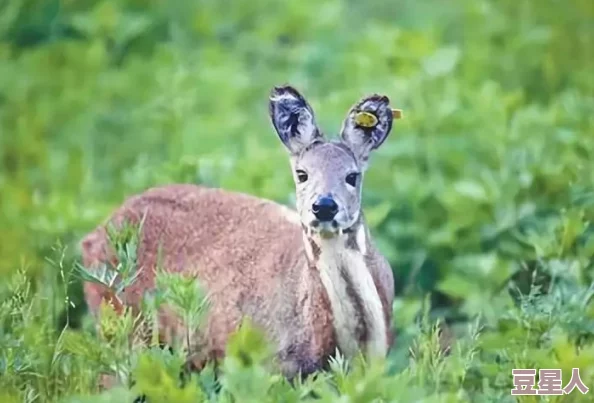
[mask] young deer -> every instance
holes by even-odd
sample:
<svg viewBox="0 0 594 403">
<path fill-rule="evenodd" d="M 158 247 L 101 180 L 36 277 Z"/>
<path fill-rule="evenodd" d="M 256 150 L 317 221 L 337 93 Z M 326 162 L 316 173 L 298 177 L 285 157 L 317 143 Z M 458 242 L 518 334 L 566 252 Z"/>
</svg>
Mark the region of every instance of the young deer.
<svg viewBox="0 0 594 403">
<path fill-rule="evenodd" d="M 275 129 L 288 151 L 296 188 L 296 212 L 279 204 L 244 194 L 186 184 L 156 187 L 128 199 L 111 217 L 112 223 L 144 220 L 137 251 L 139 274 L 137 281 L 124 291 L 126 303 L 138 311 L 144 293 L 154 288 L 157 258 L 165 269 L 196 277 L 208 292 L 210 306 L 205 325 L 193 338 L 194 354 L 188 358 L 188 364 L 199 370 L 207 361 L 222 358 L 227 338 L 247 315 L 277 346 L 276 355 L 282 371 L 288 378 L 300 373 L 305 375 L 326 367 L 327 359 L 338 349 L 348 358 L 361 351 L 367 356 L 385 356 L 392 343 L 393 273 L 387 261 L 374 246 L 361 209 L 362 181 L 370 153 L 381 145 L 390 133 L 393 117 L 387 96 L 376 95 L 366 97 L 352 107 L 345 119 L 338 140 L 327 140 L 317 126 L 312 108 L 300 93 L 289 85 L 272 89 L 269 101 L 270 116 Z M 90 269 L 115 260 L 109 245 L 103 224 L 86 236 L 82 243 L 83 262 Z M 174 337 L 181 337 L 183 327 L 178 319 L 169 313 L 161 315 L 159 324 L 161 339 L 166 343 Z M 84 283 L 85 298 L 92 314 L 97 315 L 100 302 L 109 294 L 96 283 Z M 372 117 L 373 127 L 359 126 L 356 117 L 361 111 Z"/>
</svg>

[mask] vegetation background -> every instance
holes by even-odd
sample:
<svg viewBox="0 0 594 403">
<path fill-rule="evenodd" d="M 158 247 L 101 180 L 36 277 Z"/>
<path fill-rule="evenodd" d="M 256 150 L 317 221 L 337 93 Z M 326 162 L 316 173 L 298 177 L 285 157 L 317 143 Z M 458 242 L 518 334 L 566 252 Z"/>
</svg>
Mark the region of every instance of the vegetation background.
<svg viewBox="0 0 594 403">
<path fill-rule="evenodd" d="M 564 386 L 576 366 L 586 386 L 594 389 L 594 307 L 592 303 L 594 270 L 594 3 L 590 0 L 302 0 L 298 1 L 0 0 L 0 373 L 0 401 L 124 401 L 143 392 L 152 401 L 297 401 L 311 398 L 311 390 L 323 401 L 362 402 L 381 397 L 385 401 L 590 401 L 593 391 L 548 397 L 510 396 L 512 368 L 561 368 Z M 248 331 L 236 340 L 220 381 L 202 374 L 197 382 L 181 385 L 165 370 L 174 357 L 155 350 L 131 351 L 122 361 L 136 383 L 101 394 L 93 378 L 117 355 L 115 346 L 97 341 L 88 320 L 75 267 L 79 237 L 102 221 L 125 197 L 160 183 L 193 182 L 243 191 L 291 205 L 293 189 L 286 156 L 268 121 L 266 100 L 271 86 L 288 81 L 307 94 L 325 131 L 335 134 L 349 106 L 368 92 L 385 92 L 404 113 L 385 145 L 376 153 L 365 181 L 365 209 L 377 243 L 393 265 L 396 282 L 395 324 L 398 344 L 381 370 L 368 364 L 346 374 L 340 360 L 331 374 L 292 389 L 256 359 L 264 344 Z M 447 320 L 456 335 L 450 356 L 439 354 L 431 325 L 439 318 Z M 245 347 L 255 359 L 243 368 L 231 353 Z"/>
</svg>

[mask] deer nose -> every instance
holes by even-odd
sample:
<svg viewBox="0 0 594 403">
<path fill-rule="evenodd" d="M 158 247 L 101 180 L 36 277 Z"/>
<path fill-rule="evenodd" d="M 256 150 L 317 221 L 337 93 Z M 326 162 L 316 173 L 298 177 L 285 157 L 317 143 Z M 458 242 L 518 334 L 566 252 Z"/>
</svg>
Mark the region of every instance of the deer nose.
<svg viewBox="0 0 594 403">
<path fill-rule="evenodd" d="M 338 206 L 332 197 L 320 197 L 312 206 L 312 210 L 316 218 L 322 222 L 326 221 L 330 221 L 334 218 L 338 211 Z"/>
</svg>

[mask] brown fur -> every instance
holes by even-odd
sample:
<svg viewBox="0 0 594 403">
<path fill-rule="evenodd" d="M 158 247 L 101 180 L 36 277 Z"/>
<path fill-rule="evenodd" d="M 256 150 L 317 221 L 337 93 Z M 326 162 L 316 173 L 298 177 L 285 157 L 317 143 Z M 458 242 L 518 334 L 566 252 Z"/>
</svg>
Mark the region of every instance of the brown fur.
<svg viewBox="0 0 594 403">
<path fill-rule="evenodd" d="M 154 288 L 154 275 L 159 247 L 164 251 L 162 265 L 168 270 L 196 276 L 208 291 L 211 303 L 210 312 L 205 329 L 204 349 L 220 356 L 225 347 L 229 334 L 234 331 L 244 315 L 248 315 L 278 339 L 283 339 L 281 332 L 292 336 L 283 346 L 287 356 L 298 352 L 299 356 L 289 358 L 298 365 L 302 361 L 320 365 L 325 357 L 334 352 L 335 344 L 328 302 L 315 269 L 308 266 L 303 249 L 301 226 L 287 220 L 285 211 L 270 202 L 245 195 L 191 185 L 171 185 L 151 189 L 126 201 L 110 219 L 118 225 L 123 219 L 138 223 L 146 212 L 141 239 L 138 248 L 138 266 L 142 273 L 135 284 L 125 290 L 125 299 L 130 306 L 138 308 L 144 292 Z M 113 262 L 104 226 L 100 226 L 84 238 L 82 245 L 84 266 L 95 267 L 108 259 Z M 92 313 L 96 314 L 102 298 L 107 295 L 101 287 L 91 282 L 84 285 L 86 301 Z M 181 337 L 181 329 L 172 329 L 177 322 L 170 317 L 162 317 L 162 342 L 169 343 L 172 337 Z M 211 354 L 206 352 L 204 357 L 213 358 Z"/>
</svg>

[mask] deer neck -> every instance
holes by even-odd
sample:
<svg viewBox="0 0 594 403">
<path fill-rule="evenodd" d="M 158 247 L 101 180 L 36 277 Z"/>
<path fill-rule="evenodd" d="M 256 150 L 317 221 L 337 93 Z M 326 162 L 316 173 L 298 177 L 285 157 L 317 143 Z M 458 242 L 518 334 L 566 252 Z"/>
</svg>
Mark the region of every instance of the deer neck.
<svg viewBox="0 0 594 403">
<path fill-rule="evenodd" d="M 386 326 L 382 305 L 371 271 L 367 263 L 370 251 L 369 234 L 362 215 L 359 220 L 348 230 L 330 239 L 323 239 L 304 228 L 304 243 L 309 264 L 318 273 L 331 305 L 334 329 L 339 349 L 344 356 L 352 357 L 360 351 L 367 356 L 385 356 L 387 349 Z"/>
</svg>

